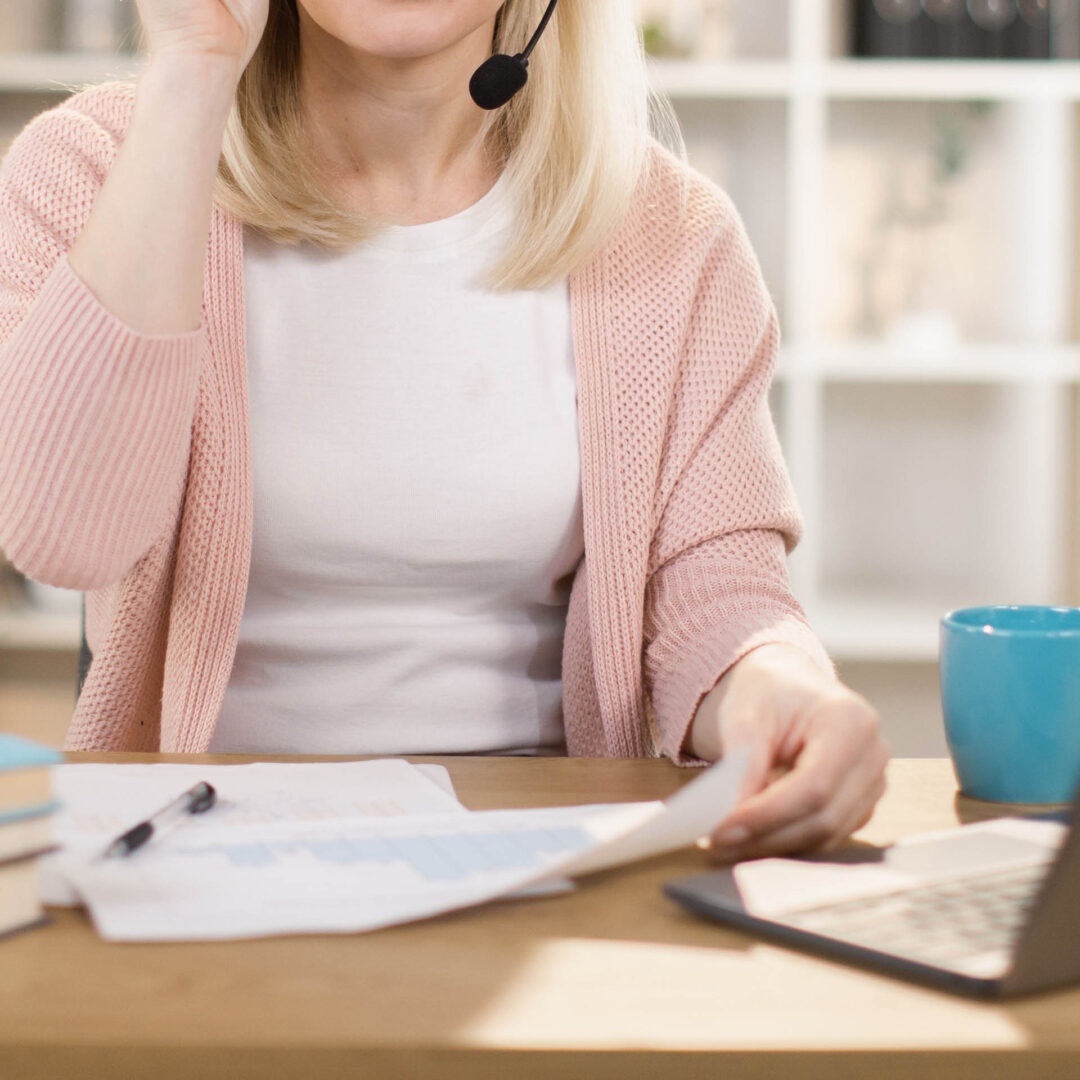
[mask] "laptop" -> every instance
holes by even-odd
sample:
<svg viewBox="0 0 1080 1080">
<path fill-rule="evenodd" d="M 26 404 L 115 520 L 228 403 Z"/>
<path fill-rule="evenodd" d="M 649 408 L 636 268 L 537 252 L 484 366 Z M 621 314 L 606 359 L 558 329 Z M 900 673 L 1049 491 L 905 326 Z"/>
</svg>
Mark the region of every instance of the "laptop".
<svg viewBox="0 0 1080 1080">
<path fill-rule="evenodd" d="M 664 893 L 692 912 L 770 940 L 951 991 L 988 998 L 1012 997 L 1080 982 L 1080 831 L 1076 827 L 1075 802 L 1071 811 L 1034 818 L 1003 818 L 906 838 L 887 848 L 855 847 L 823 856 L 745 861 L 729 868 L 665 883 Z"/>
</svg>

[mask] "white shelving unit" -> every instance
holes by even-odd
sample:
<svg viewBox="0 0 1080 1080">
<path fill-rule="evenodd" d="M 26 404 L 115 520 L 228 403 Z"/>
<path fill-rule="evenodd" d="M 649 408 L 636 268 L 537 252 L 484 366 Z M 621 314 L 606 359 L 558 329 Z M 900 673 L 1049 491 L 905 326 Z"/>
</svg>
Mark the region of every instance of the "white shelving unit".
<svg viewBox="0 0 1080 1080">
<path fill-rule="evenodd" d="M 845 59 L 836 54 L 843 6 L 824 0 L 788 0 L 788 59 L 716 63 L 666 61 L 653 65 L 657 83 L 671 95 L 681 116 L 712 116 L 718 141 L 738 137 L 743 124 L 730 118 L 735 101 L 766 121 L 769 106 L 782 105 L 773 160 L 756 166 L 782 170 L 785 180 L 783 257 L 765 270 L 781 300 L 786 342 L 780 366 L 779 411 L 786 453 L 807 522 L 807 536 L 791 561 L 795 585 L 832 652 L 840 661 L 933 662 L 937 653 L 937 617 L 954 603 L 1003 601 L 1062 602 L 1067 594 L 1066 535 L 1071 388 L 1080 378 L 1080 350 L 1072 335 L 1075 312 L 1075 201 L 1076 104 L 1080 102 L 1080 63 L 873 61 Z M 830 206 L 830 160 L 838 128 L 854 114 L 889 127 L 899 109 L 970 101 L 993 103 L 1005 116 L 1004 135 L 1013 141 L 998 153 L 1015 161 L 1006 180 L 1022 193 L 1009 224 L 1012 264 L 1023 269 L 989 305 L 999 309 L 1000 334 L 981 340 L 918 344 L 891 343 L 886 337 L 836 336 L 824 317 L 830 306 L 829 225 L 845 208 Z M 847 585 L 828 544 L 830 519 L 844 494 L 825 467 L 830 432 L 838 438 L 835 412 L 870 395 L 926 401 L 959 385 L 987 397 L 995 432 L 1009 441 L 1015 490 L 1000 492 L 1001 506 L 1023 507 L 1024 527 L 1009 530 L 1015 545 L 1009 553 L 969 550 L 971 565 L 986 557 L 985 574 L 969 573 L 954 593 L 942 582 L 928 586 L 915 559 L 909 581 L 904 582 L 904 551 L 896 551 L 891 574 L 876 584 L 870 574 L 858 574 Z M 750 184 L 733 192 L 761 255 L 775 247 L 769 214 L 755 204 Z M 864 430 L 865 443 L 836 450 L 862 455 L 874 444 L 875 431 Z M 914 441 L 923 418 L 916 407 L 909 420 Z M 882 468 L 880 505 L 894 478 Z M 878 447 L 868 459 L 884 465 L 889 447 Z M 925 543 L 939 542 L 931 519 L 925 529 Z M 895 466 L 907 468 L 911 461 L 900 455 Z M 863 387 L 861 399 L 844 392 Z M 997 523 L 986 521 L 987 537 Z M 969 492 L 954 490 L 958 502 Z"/>
<path fill-rule="evenodd" d="M 652 60 L 653 81 L 676 104 L 693 164 L 727 187 L 740 208 L 781 311 L 785 340 L 774 397 L 785 453 L 808 528 L 791 564 L 795 588 L 847 679 L 873 699 L 879 683 L 897 712 L 932 711 L 923 731 L 892 728 L 890 740 L 896 753 L 944 752 L 933 693 L 938 617 L 950 607 L 983 602 L 1069 602 L 1070 463 L 1074 391 L 1080 379 L 1080 347 L 1077 343 L 1077 177 L 1080 62 L 854 61 L 843 56 L 845 3 L 835 0 L 737 0 L 741 20 L 759 20 L 752 55 L 722 61 Z M 958 115 L 968 127 L 963 195 L 950 209 L 957 246 L 935 269 L 953 290 L 956 340 L 902 338 L 852 320 L 850 298 L 860 281 L 847 238 L 867 236 L 877 221 L 846 187 L 851 169 L 866 169 L 856 192 L 882 199 L 889 173 L 925 158 L 937 121 Z M 0 140 L 71 85 L 138 74 L 139 57 L 45 53 L 0 56 Z M 69 637 L 19 627 L 0 621 L 0 647 L 19 638 L 70 647 Z M 910 702 L 896 687 L 915 686 Z"/>
</svg>

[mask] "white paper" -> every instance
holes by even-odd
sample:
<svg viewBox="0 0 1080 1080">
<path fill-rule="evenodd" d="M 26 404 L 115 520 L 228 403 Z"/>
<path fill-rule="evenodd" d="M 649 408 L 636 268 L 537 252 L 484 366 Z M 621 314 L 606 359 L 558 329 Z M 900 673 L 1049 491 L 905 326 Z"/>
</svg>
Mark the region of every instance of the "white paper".
<svg viewBox="0 0 1080 1080">
<path fill-rule="evenodd" d="M 457 801 L 456 794 L 450 774 L 446 767 L 436 764 L 422 763 L 411 766 Z"/>
<path fill-rule="evenodd" d="M 534 885 L 687 846 L 706 834 L 733 809 L 747 758 L 745 752 L 709 769 L 669 801 L 400 817 L 251 824 L 213 830 L 175 830 L 127 858 L 86 862 L 70 871 L 101 935 L 112 940 L 192 940 L 254 937 L 274 934 L 361 931 L 404 922 L 513 894 Z"/>
<path fill-rule="evenodd" d="M 214 785 L 218 801 L 208 813 L 184 817 L 173 829 L 150 842 L 156 846 L 176 830 L 216 831 L 222 828 L 278 822 L 294 823 L 426 813 L 466 813 L 453 796 L 449 778 L 441 766 L 424 766 L 425 772 L 399 759 L 381 759 L 373 761 L 316 763 L 258 763 L 242 765 L 158 764 L 61 764 L 53 770 L 55 793 L 62 804 L 55 820 L 55 836 L 62 849 L 42 860 L 40 895 L 43 902 L 52 905 L 78 904 L 79 899 L 66 880 L 66 869 L 102 849 L 117 836 L 150 815 L 202 779 Z"/>
<path fill-rule="evenodd" d="M 730 754 L 722 769 L 716 765 L 705 771 L 698 779 L 684 786 L 663 803 L 654 804 L 662 809 L 632 832 L 611 839 L 603 845 L 582 853 L 562 868 L 562 872 L 571 876 L 590 873 L 646 857 L 657 855 L 684 847 L 707 834 L 734 808 L 738 787 L 732 788 L 732 776 L 737 775 L 740 780 L 749 760 L 750 752 L 747 747 Z"/>
</svg>

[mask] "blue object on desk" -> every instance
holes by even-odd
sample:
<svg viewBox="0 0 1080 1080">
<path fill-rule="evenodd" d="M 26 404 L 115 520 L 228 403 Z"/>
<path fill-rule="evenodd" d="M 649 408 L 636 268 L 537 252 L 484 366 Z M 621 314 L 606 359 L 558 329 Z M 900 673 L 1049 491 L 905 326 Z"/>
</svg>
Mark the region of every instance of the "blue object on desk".
<svg viewBox="0 0 1080 1080">
<path fill-rule="evenodd" d="M 941 688 L 947 740 L 963 793 L 979 799 L 1001 802 L 1040 804 L 1067 803 L 1073 798 L 1080 780 L 1080 608 L 1039 606 L 993 606 L 952 611 L 941 620 Z"/>
<path fill-rule="evenodd" d="M 63 755 L 51 748 L 20 736 L 0 733 L 0 825 L 54 812 L 60 804 L 51 797 L 51 786 L 46 775 L 28 786 L 23 780 L 8 781 L 8 777 L 21 772 L 46 770 L 63 760 Z"/>
<path fill-rule="evenodd" d="M 21 769 L 47 766 L 61 762 L 63 755 L 49 747 L 16 735 L 0 733 L 0 773 Z"/>
</svg>

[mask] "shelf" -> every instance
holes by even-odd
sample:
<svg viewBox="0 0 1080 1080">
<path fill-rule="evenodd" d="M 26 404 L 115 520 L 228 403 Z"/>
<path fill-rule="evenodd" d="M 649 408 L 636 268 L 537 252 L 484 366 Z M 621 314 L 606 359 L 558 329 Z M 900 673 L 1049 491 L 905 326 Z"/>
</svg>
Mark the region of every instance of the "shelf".
<svg viewBox="0 0 1080 1080">
<path fill-rule="evenodd" d="M 758 99 L 785 98 L 790 93 L 792 82 L 792 67 L 787 61 L 722 61 L 671 60 L 650 58 L 648 64 L 653 87 L 672 98 Z"/>
<path fill-rule="evenodd" d="M 1080 102 L 1080 62 L 835 60 L 824 64 L 800 63 L 784 60 L 680 60 L 649 57 L 648 66 L 654 88 L 673 98 L 728 99 L 781 99 L 815 90 L 835 99 L 896 100 L 1061 100 Z M 122 53 L 83 53 L 61 51 L 32 53 L 0 53 L 0 92 L 64 92 L 83 84 L 137 77 L 145 62 L 143 55 Z"/>
<path fill-rule="evenodd" d="M 949 350 L 919 352 L 910 347 L 894 346 L 873 341 L 848 341 L 811 349 L 795 347 L 782 349 L 777 377 L 783 379 L 801 375 L 829 382 L 867 383 L 874 382 L 913 382 L 939 384 L 972 383 L 1080 383 L 1080 346 L 1055 346 L 1011 344 L 965 344 Z"/>
<path fill-rule="evenodd" d="M 824 64 L 802 64 L 785 61 L 712 61 L 651 59 L 649 64 L 654 86 L 672 98 L 779 98 L 816 91 L 828 98 L 839 100 L 989 100 L 1012 101 L 1047 100 L 1080 102 L 1080 62 L 922 61 L 837 60 Z"/>
<path fill-rule="evenodd" d="M 939 648 L 939 621 L 946 609 L 927 602 L 905 602 L 890 598 L 848 597 L 825 602 L 817 613 L 809 613 L 811 624 L 834 659 L 839 662 L 908 662 L 931 663 L 937 661 Z"/>
<path fill-rule="evenodd" d="M 676 98 L 784 98 L 791 92 L 792 66 L 785 61 L 702 61 L 649 58 L 648 66 L 653 85 L 664 93 Z M 0 53 L 0 91 L 42 92 L 68 90 L 71 86 L 116 79 L 130 79 L 138 75 L 146 60 L 140 55 L 113 53 L 79 53 L 58 51 L 39 53 Z"/>
<path fill-rule="evenodd" d="M 0 92 L 69 92 L 86 84 L 94 84 L 112 80 L 127 80 L 135 77 L 141 70 L 145 61 L 141 55 L 114 53 L 80 53 L 63 51 L 43 53 L 0 53 Z"/>
<path fill-rule="evenodd" d="M 826 65 L 823 74 L 824 90 L 828 97 L 847 99 L 919 100 L 1053 100 L 1080 101 L 1080 61 L 925 61 L 839 60 Z"/>
<path fill-rule="evenodd" d="M 785 61 L 699 61 L 650 58 L 648 64 L 653 86 L 672 97 L 695 98 L 784 98 L 791 90 L 791 65 Z M 58 51 L 37 53 L 0 53 L 0 91 L 40 92 L 70 90 L 73 86 L 116 79 L 129 79 L 138 75 L 145 61 L 142 56 L 116 53 L 79 53 Z"/>
<path fill-rule="evenodd" d="M 79 612 L 48 612 L 27 608 L 18 610 L 0 610 L 0 648 L 9 649 L 75 651 L 79 648 L 81 637 L 81 625 Z"/>
</svg>

